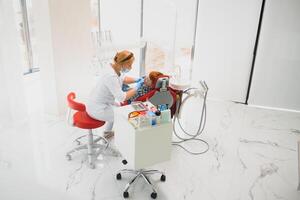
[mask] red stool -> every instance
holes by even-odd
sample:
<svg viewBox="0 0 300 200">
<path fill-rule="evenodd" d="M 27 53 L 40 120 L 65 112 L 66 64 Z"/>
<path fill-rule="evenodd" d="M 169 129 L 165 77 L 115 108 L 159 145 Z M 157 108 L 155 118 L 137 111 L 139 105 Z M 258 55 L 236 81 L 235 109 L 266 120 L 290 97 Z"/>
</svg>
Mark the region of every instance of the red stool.
<svg viewBox="0 0 300 200">
<path fill-rule="evenodd" d="M 76 96 L 74 92 L 72 92 L 68 94 L 67 99 L 69 109 L 68 112 L 68 120 L 71 113 L 71 109 L 77 111 L 73 114 L 73 118 L 72 125 L 82 129 L 86 129 L 88 130 L 88 134 L 84 136 L 82 136 L 76 139 L 79 145 L 75 148 L 68 152 L 67 152 L 66 156 L 68 160 L 71 160 L 72 158 L 71 154 L 75 152 L 80 150 L 87 149 L 88 151 L 88 163 L 90 167 L 90 168 L 94 169 L 95 167 L 95 159 L 99 152 L 100 151 L 107 148 L 109 143 L 108 142 L 104 137 L 100 136 L 98 136 L 98 138 L 94 140 L 93 129 L 99 128 L 105 124 L 105 122 L 103 121 L 96 120 L 92 118 L 87 114 L 85 105 L 81 103 L 75 101 Z M 88 140 L 87 144 L 80 145 L 79 138 L 80 138 L 87 136 Z M 104 144 L 97 144 L 97 142 L 101 140 L 105 141 L 104 142 Z M 95 152 L 95 149 L 99 149 L 98 152 Z"/>
</svg>

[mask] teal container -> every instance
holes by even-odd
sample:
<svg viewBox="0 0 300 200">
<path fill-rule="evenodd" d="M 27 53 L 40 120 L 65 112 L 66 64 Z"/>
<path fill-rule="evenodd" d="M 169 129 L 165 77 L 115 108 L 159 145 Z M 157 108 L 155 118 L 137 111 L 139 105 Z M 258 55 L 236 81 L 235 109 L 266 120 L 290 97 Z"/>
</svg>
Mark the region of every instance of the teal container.
<svg viewBox="0 0 300 200">
<path fill-rule="evenodd" d="M 161 111 L 161 123 L 166 123 L 171 121 L 171 114 L 170 109 L 166 109 L 166 110 Z"/>
</svg>

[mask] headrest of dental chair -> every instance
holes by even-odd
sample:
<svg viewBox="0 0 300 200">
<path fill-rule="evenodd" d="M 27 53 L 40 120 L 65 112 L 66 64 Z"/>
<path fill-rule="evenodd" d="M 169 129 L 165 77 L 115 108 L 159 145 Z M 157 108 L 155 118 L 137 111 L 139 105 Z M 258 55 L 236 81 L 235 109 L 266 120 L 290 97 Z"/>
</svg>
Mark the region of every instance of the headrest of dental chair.
<svg viewBox="0 0 300 200">
<path fill-rule="evenodd" d="M 169 86 L 169 76 L 166 75 L 162 75 L 158 77 L 155 83 L 155 87 L 153 88 L 160 89 L 160 91 L 166 91 Z"/>
<path fill-rule="evenodd" d="M 148 93 L 146 98 L 154 105 L 160 105 L 164 104 L 168 106 L 169 108 L 173 105 L 176 100 L 176 95 L 169 87 L 169 76 L 165 75 L 160 75 L 162 76 L 159 76 L 154 84 L 155 88 L 154 86 L 155 89 Z"/>
</svg>

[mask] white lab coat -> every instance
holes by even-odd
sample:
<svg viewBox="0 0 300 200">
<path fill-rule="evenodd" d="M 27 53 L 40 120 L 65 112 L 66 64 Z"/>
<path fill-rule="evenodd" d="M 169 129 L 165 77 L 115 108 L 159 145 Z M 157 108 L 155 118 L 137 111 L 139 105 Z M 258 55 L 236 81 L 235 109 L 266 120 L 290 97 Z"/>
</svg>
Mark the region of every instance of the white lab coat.
<svg viewBox="0 0 300 200">
<path fill-rule="evenodd" d="M 121 102 L 125 101 L 126 96 L 126 92 L 122 92 L 122 84 L 124 80 L 124 73 L 119 77 L 110 64 L 102 69 L 98 80 L 96 85 L 91 92 L 89 96 L 88 101 L 86 105 L 86 111 L 92 118 L 108 122 L 113 122 L 114 118 L 113 107 L 116 101 Z"/>
</svg>

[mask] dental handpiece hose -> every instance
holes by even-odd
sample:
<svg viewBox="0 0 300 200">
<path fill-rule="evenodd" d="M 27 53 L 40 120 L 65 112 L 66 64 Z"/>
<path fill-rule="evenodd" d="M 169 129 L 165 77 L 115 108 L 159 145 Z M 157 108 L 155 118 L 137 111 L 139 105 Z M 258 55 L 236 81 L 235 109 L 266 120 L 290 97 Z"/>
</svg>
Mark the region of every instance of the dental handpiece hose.
<svg viewBox="0 0 300 200">
<path fill-rule="evenodd" d="M 193 155 L 198 155 L 203 154 L 209 150 L 209 144 L 205 141 L 201 139 L 197 138 L 203 131 L 206 123 L 206 113 L 207 115 L 206 108 L 206 104 L 208 88 L 205 82 L 200 82 L 201 86 L 202 86 L 204 91 L 203 100 L 202 110 L 199 125 L 196 133 L 194 134 L 190 133 L 183 128 L 180 121 L 181 113 L 184 106 L 188 99 L 194 96 L 195 96 L 196 98 L 197 94 L 190 94 L 189 92 L 192 90 L 200 90 L 197 88 L 188 88 L 187 90 L 183 91 L 183 94 L 187 94 L 187 97 L 184 98 L 179 108 L 180 101 L 179 98 L 176 102 L 176 109 L 173 121 L 173 130 L 175 135 L 178 139 L 180 141 L 174 141 L 173 144 L 180 147 L 189 153 Z M 208 147 L 203 151 L 197 152 L 193 152 L 182 146 L 182 143 L 188 141 L 198 141 L 203 143 Z M 175 128 L 175 124 L 176 120 L 180 128 L 187 136 L 188 137 L 182 137 L 178 135 Z"/>
</svg>

